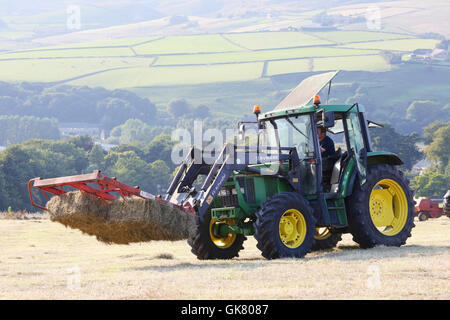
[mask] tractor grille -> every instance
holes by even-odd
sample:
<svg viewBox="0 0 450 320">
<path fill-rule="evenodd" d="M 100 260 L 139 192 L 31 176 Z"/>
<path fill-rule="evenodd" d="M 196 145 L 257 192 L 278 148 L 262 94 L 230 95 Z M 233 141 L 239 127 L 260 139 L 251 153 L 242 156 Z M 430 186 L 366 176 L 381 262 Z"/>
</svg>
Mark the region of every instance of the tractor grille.
<svg viewBox="0 0 450 320">
<path fill-rule="evenodd" d="M 236 192 L 233 188 L 229 187 L 221 189 L 218 197 L 221 202 L 223 207 L 238 207 L 238 198 Z"/>
<path fill-rule="evenodd" d="M 238 198 L 237 193 L 234 186 L 228 186 L 230 187 L 225 187 L 221 189 L 219 193 L 218 198 L 220 200 L 223 207 L 238 207 Z M 253 179 L 247 179 L 243 177 L 238 177 L 237 180 L 239 184 L 245 201 L 249 203 L 255 203 L 255 194 L 254 183 Z"/>
</svg>

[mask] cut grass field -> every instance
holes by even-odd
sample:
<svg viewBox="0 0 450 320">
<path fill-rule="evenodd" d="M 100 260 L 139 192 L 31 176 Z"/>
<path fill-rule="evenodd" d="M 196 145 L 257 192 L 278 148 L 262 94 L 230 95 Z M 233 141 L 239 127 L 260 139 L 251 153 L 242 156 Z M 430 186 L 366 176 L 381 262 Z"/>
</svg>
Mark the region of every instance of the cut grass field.
<svg viewBox="0 0 450 320">
<path fill-rule="evenodd" d="M 0 299 L 218 299 L 405 299 L 444 300 L 450 298 L 450 239 L 449 235 L 450 219 L 442 217 L 424 222 L 417 222 L 412 236 L 404 247 L 380 247 L 366 250 L 360 249 L 347 234 L 335 249 L 308 254 L 304 259 L 294 259 L 264 260 L 255 246 L 255 241 L 251 236 L 245 243 L 239 258 L 225 261 L 201 261 L 191 254 L 189 245 L 184 241 L 170 242 L 154 242 L 121 246 L 103 244 L 90 237 L 47 220 L 0 220 L 0 232 L 2 236 L 0 244 Z"/>
</svg>

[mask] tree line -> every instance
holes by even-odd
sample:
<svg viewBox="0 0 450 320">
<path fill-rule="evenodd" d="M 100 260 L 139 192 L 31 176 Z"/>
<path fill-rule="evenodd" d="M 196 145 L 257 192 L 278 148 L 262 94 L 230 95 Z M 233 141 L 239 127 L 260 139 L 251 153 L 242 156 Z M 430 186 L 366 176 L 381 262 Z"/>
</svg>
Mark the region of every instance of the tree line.
<svg viewBox="0 0 450 320">
<path fill-rule="evenodd" d="M 114 176 L 119 180 L 131 185 L 137 185 L 143 190 L 156 194 L 164 191 L 168 184 L 175 166 L 170 159 L 171 152 L 173 143 L 168 135 L 163 134 L 156 137 L 148 144 L 124 144 L 106 151 L 87 136 L 75 137 L 70 139 L 50 140 L 32 139 L 19 144 L 10 145 L 0 153 L 0 210 L 7 210 L 8 206 L 15 210 L 36 210 L 29 202 L 27 184 L 30 179 L 36 177 L 47 178 L 88 173 L 94 170 L 100 170 L 108 176 Z M 46 199 L 38 192 L 34 192 L 38 202 L 45 203 Z"/>
<path fill-rule="evenodd" d="M 32 116 L 42 118 L 54 118 L 60 122 L 74 122 L 98 124 L 100 128 L 108 132 L 113 128 L 123 123 L 130 118 L 138 118 L 147 123 L 156 123 L 157 119 L 156 107 L 149 99 L 140 97 L 130 91 L 120 89 L 112 90 L 97 87 L 91 88 L 86 86 L 80 87 L 65 86 L 48 87 L 43 84 L 27 83 L 28 82 L 14 83 L 0 82 L 0 115 L 12 116 L 16 115 L 23 116 Z"/>
<path fill-rule="evenodd" d="M 0 115 L 0 145 L 3 146 L 20 143 L 33 138 L 48 139 L 58 140 L 61 136 L 58 126 L 58 121 L 55 119 L 32 117 L 34 116 L 6 116 Z"/>
</svg>

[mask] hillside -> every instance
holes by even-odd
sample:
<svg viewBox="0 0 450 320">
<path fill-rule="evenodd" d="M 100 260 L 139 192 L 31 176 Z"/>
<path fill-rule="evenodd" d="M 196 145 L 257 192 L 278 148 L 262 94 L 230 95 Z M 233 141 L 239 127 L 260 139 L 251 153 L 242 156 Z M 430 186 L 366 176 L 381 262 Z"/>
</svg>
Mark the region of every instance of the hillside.
<svg viewBox="0 0 450 320">
<path fill-rule="evenodd" d="M 215 82 L 242 81 L 254 80 L 287 73 L 316 72 L 336 69 L 366 71 L 387 71 L 393 68 L 382 55 L 387 49 L 400 55 L 410 54 L 417 49 L 434 49 L 440 40 L 426 39 L 405 34 L 368 31 L 296 32 L 263 32 L 156 37 L 97 41 L 70 45 L 9 52 L 0 54 L 0 78 L 4 81 L 28 81 L 58 84 L 101 86 L 108 89 L 208 83 Z"/>
<path fill-rule="evenodd" d="M 13 2 L 2 0 L 0 16 L 0 40 L 10 48 L 15 46 L 26 47 L 41 45 L 47 45 L 139 36 L 192 34 L 201 33 L 225 33 L 234 32 L 275 31 L 285 28 L 317 25 L 316 15 L 325 11 L 334 16 L 335 25 L 346 30 L 359 30 L 365 27 L 365 18 L 370 8 L 375 7 L 380 13 L 382 31 L 419 34 L 429 32 L 439 33 L 449 37 L 449 24 L 446 13 L 450 4 L 444 0 L 432 0 L 425 2 L 416 0 L 408 1 L 338 0 L 328 1 L 322 0 L 318 1 L 266 0 L 256 1 L 218 0 L 192 0 L 184 1 L 174 0 L 162 1 L 98 0 L 94 2 L 85 0 L 77 1 L 75 5 L 67 1 L 45 0 L 33 5 L 26 0 L 20 0 Z M 72 28 L 67 22 L 79 13 L 79 26 Z"/>
</svg>

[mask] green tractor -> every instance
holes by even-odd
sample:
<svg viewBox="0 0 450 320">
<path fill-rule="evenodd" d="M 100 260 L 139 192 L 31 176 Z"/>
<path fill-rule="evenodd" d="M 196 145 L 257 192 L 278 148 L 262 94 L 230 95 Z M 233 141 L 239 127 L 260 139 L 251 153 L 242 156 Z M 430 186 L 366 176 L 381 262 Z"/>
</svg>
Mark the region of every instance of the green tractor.
<svg viewBox="0 0 450 320">
<path fill-rule="evenodd" d="M 378 245 L 399 246 L 405 244 L 414 226 L 414 206 L 413 193 L 409 187 L 409 182 L 397 166 L 403 163 L 396 154 L 389 152 L 373 152 L 368 128 L 378 124 L 366 120 L 363 106 L 357 104 L 349 105 L 321 105 L 317 93 L 329 85 L 338 72 L 331 72 L 313 76 L 302 81 L 273 111 L 262 114 L 256 109 L 257 122 L 239 122 L 239 135 L 241 143 L 226 144 L 214 163 L 207 163 L 199 150 L 193 148 L 180 166 L 164 198 L 172 203 L 182 206 L 188 204 L 195 209 L 197 232 L 188 242 L 198 259 L 229 259 L 237 257 L 247 236 L 254 236 L 263 257 L 270 259 L 289 257 L 301 258 L 313 250 L 334 248 L 344 233 L 350 233 L 361 248 L 370 248 Z M 337 140 L 341 136 L 342 145 L 332 157 L 322 157 L 318 133 L 318 127 L 324 128 Z M 251 125 L 257 126 L 257 134 L 252 144 L 245 138 L 246 127 Z"/>
</svg>

